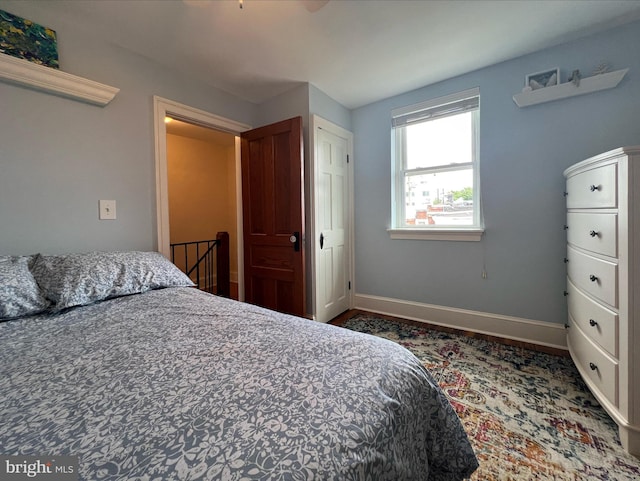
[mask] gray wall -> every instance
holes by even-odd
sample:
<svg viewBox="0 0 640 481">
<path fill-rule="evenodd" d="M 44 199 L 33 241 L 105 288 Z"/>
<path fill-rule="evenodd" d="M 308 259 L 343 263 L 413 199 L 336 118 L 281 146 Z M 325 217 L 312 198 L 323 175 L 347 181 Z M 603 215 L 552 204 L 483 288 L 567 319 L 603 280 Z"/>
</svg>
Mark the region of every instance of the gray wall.
<svg viewBox="0 0 640 481">
<path fill-rule="evenodd" d="M 566 320 L 564 256 L 565 252 L 563 170 L 573 163 L 619 146 L 640 144 L 640 23 L 633 23 L 601 34 L 523 57 L 356 109 L 351 113 L 355 138 L 355 223 L 356 287 L 358 293 L 560 323 Z M 390 110 L 396 108 L 478 86 L 481 92 L 481 136 L 480 141 L 481 183 L 486 231 L 482 242 L 459 242 L 391 240 L 387 232 L 391 217 Z M 520 109 L 512 102 L 512 95 L 523 88 L 525 74 L 560 66 L 565 80 L 572 69 L 579 68 L 587 77 L 602 60 L 608 61 L 614 70 L 629 67 L 630 71 L 617 88 L 610 90 Z M 480 278 L 484 265 L 489 278 Z"/>
<path fill-rule="evenodd" d="M 351 112 L 325 93 L 313 85 L 309 85 L 309 104 L 310 114 L 314 114 L 332 122 L 349 131 L 352 131 L 351 116 Z"/>
<path fill-rule="evenodd" d="M 262 105 L 253 105 L 112 45 L 98 41 L 56 12 L 39 12 L 37 2 L 0 2 L 0 7 L 57 29 L 62 70 L 122 89 L 110 105 L 100 108 L 0 82 L 0 253 L 27 254 L 116 249 L 156 249 L 155 179 L 152 96 L 157 95 L 255 126 L 301 114 L 307 128 L 310 113 L 316 113 L 355 133 L 356 289 L 360 293 L 562 323 L 565 319 L 564 282 L 564 208 L 562 170 L 589 156 L 623 145 L 640 144 L 640 22 L 521 58 L 385 100 L 349 112 L 312 85 L 304 84 Z M 476 86 L 481 88 L 481 168 L 486 234 L 480 243 L 391 240 L 386 231 L 390 221 L 390 109 Z M 524 74 L 559 66 L 566 72 L 578 67 L 586 74 L 604 59 L 616 69 L 630 66 L 630 71 L 617 89 L 518 110 L 510 97 L 523 87 Z M 117 199 L 118 220 L 98 221 L 98 199 Z M 480 273 L 486 264 L 488 278 L 483 280 Z"/>
<path fill-rule="evenodd" d="M 348 127 L 351 113 L 314 87 L 304 83 L 261 105 L 252 104 L 194 80 L 114 45 L 96 40 L 91 33 L 68 21 L 61 9 L 40 9 L 37 2 L 22 3 L 0 0 L 1 8 L 57 30 L 61 70 L 120 88 L 120 92 L 110 104 L 102 108 L 0 82 L 0 254 L 54 253 L 99 250 L 156 249 L 155 154 L 153 123 L 153 96 L 156 95 L 254 126 L 258 126 L 301 115 L 305 132 L 305 157 L 309 159 L 308 132 L 310 105 L 329 119 Z M 97 218 L 99 199 L 115 199 L 117 203 L 117 221 L 101 221 Z M 307 302 L 311 307 L 311 282 Z M 310 255 L 306 259 L 310 270 Z"/>
<path fill-rule="evenodd" d="M 255 124 L 257 106 L 195 81 L 113 45 L 102 43 L 65 22 L 64 16 L 38 11 L 37 3 L 4 5 L 0 0 L 0 7 L 55 29 L 58 35 L 61 70 L 119 88 L 120 92 L 110 104 L 102 108 L 0 82 L 0 253 L 25 254 L 36 252 L 54 253 L 91 250 L 126 249 L 156 249 L 156 223 L 153 115 L 153 95 L 157 95 L 248 124 Z M 115 199 L 117 203 L 117 221 L 98 221 L 98 199 Z"/>
</svg>

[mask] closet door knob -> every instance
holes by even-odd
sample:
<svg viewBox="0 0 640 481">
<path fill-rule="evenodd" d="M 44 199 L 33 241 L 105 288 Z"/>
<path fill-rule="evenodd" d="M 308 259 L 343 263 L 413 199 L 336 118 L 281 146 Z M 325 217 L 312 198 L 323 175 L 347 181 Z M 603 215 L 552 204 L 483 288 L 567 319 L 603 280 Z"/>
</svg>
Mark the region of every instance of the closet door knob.
<svg viewBox="0 0 640 481">
<path fill-rule="evenodd" d="M 590 326 L 593 327 L 597 326 L 598 324 L 594 319 L 590 319 L 589 322 Z"/>
<path fill-rule="evenodd" d="M 590 369 L 595 371 L 596 369 L 597 371 L 597 365 L 592 362 L 590 362 L 589 365 Z"/>
<path fill-rule="evenodd" d="M 589 277 L 592 282 L 596 282 L 598 279 L 598 277 L 594 275 L 590 275 L 590 277 Z"/>
<path fill-rule="evenodd" d="M 589 234 L 592 238 L 593 237 L 599 236 L 599 233 L 597 231 L 593 230 L 591 230 Z"/>
<path fill-rule="evenodd" d="M 592 185 L 590 187 L 590 191 L 593 192 L 598 191 L 600 188 L 600 186 Z"/>
</svg>

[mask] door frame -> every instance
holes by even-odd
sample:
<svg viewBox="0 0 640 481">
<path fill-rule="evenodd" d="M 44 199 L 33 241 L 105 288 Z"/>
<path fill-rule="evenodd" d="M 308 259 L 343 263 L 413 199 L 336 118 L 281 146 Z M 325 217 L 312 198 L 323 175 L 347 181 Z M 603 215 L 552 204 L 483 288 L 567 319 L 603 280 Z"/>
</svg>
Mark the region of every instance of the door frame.
<svg viewBox="0 0 640 481">
<path fill-rule="evenodd" d="M 318 170 L 318 137 L 316 133 L 317 129 L 322 129 L 347 140 L 347 152 L 349 159 L 347 170 L 349 178 L 347 184 L 348 194 L 345 198 L 347 203 L 349 240 L 347 247 L 350 261 L 348 268 L 349 279 L 352 284 L 348 294 L 349 310 L 354 307 L 355 285 L 354 233 L 354 167 L 353 144 L 353 133 L 316 114 L 311 114 L 311 127 L 309 131 L 311 149 L 310 150 L 310 167 L 309 171 L 311 192 L 309 198 L 312 204 L 310 211 L 312 215 L 312 220 L 310 224 L 310 234 L 313 241 L 310 242 L 311 270 L 310 280 L 313 284 L 312 295 L 312 306 L 313 318 L 317 321 L 317 308 L 318 288 L 320 280 L 317 276 L 319 259 L 318 250 L 319 241 L 317 235 L 318 231 L 317 224 L 319 217 L 318 208 L 319 202 L 317 197 L 319 191 L 317 181 L 319 175 Z"/>
<path fill-rule="evenodd" d="M 165 117 L 169 116 L 176 119 L 199 125 L 204 127 L 227 132 L 235 136 L 235 147 L 236 193 L 238 262 L 238 290 L 239 300 L 244 300 L 244 260 L 241 254 L 243 251 L 241 163 L 240 140 L 239 134 L 252 128 L 251 126 L 164 98 L 155 95 L 153 99 L 154 111 L 155 165 L 156 173 L 156 212 L 157 234 L 157 250 L 166 257 L 170 259 L 170 237 L 167 156 L 167 142 L 165 122 Z"/>
</svg>

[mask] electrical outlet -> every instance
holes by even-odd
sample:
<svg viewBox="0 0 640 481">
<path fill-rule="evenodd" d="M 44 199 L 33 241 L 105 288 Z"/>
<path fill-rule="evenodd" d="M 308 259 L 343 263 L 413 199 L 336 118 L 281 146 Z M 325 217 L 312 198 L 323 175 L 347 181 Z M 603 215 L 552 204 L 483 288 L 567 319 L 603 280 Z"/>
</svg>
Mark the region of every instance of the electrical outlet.
<svg viewBox="0 0 640 481">
<path fill-rule="evenodd" d="M 116 200 L 99 200 L 99 220 L 116 220 Z"/>
</svg>

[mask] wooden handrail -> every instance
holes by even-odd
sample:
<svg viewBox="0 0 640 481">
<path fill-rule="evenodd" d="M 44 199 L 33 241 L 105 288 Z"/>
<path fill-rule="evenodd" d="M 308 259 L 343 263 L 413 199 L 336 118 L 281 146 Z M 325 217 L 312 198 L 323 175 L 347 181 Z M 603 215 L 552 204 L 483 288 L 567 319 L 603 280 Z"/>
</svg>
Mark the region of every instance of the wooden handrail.
<svg viewBox="0 0 640 481">
<path fill-rule="evenodd" d="M 224 297 L 230 297 L 230 255 L 229 236 L 228 232 L 218 232 L 216 238 L 218 244 L 217 247 L 216 257 L 217 277 L 217 294 Z"/>
</svg>

